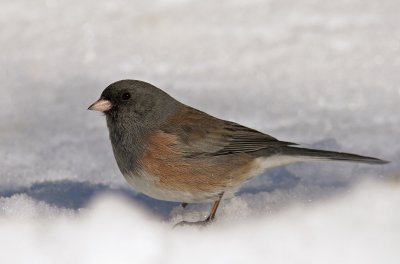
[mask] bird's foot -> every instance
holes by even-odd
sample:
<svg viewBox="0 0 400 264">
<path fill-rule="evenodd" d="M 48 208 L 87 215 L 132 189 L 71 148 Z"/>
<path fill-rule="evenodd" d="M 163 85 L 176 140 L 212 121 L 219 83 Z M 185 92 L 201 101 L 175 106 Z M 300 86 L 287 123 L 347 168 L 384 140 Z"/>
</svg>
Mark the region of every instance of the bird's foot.
<svg viewBox="0 0 400 264">
<path fill-rule="evenodd" d="M 192 226 L 205 227 L 213 222 L 213 218 L 212 220 L 209 216 L 206 220 L 194 222 L 184 221 L 178 222 L 180 223 L 175 224 L 173 228 L 189 226 Z"/>
</svg>

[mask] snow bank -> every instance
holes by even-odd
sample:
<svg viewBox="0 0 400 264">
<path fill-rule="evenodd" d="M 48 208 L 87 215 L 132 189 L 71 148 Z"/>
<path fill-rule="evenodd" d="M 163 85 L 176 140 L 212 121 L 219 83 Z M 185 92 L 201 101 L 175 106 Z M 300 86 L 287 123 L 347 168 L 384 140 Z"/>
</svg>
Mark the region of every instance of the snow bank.
<svg viewBox="0 0 400 264">
<path fill-rule="evenodd" d="M 339 198 L 305 207 L 294 206 L 282 212 L 270 215 L 264 213 L 260 216 L 238 220 L 234 218 L 239 207 L 241 215 L 251 214 L 252 210 L 243 206 L 248 200 L 239 197 L 224 204 L 221 217 L 211 226 L 205 228 L 195 227 L 182 227 L 173 229 L 170 223 L 160 222 L 136 205 L 123 199 L 109 196 L 96 200 L 89 208 L 72 216 L 60 210 L 60 216 L 54 218 L 54 211 L 59 209 L 50 208 L 45 204 L 32 201 L 23 196 L 0 200 L 4 215 L 0 221 L 0 242 L 2 249 L 0 257 L 1 263 L 245 263 L 397 263 L 400 256 L 397 246 L 400 242 L 400 233 L 398 206 L 400 202 L 400 185 L 385 185 L 370 182 Z M 40 218 L 35 217 L 40 214 Z"/>
</svg>

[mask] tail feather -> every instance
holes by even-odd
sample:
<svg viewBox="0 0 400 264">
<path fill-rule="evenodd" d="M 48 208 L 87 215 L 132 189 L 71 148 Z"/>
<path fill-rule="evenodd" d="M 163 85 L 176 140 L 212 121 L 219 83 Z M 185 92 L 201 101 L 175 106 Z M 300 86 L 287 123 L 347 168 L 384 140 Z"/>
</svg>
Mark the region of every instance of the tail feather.
<svg viewBox="0 0 400 264">
<path fill-rule="evenodd" d="M 363 156 L 355 154 L 346 153 L 330 151 L 303 148 L 293 147 L 288 146 L 282 149 L 282 154 L 284 155 L 315 158 L 316 159 L 324 159 L 342 161 L 358 162 L 362 163 L 373 164 L 386 164 L 390 162 L 372 157 Z"/>
</svg>

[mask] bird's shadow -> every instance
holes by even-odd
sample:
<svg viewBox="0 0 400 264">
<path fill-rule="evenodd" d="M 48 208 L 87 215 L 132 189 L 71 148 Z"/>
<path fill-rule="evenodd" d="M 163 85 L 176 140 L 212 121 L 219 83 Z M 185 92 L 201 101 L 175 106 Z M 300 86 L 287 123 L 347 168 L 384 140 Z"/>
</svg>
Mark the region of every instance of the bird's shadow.
<svg viewBox="0 0 400 264">
<path fill-rule="evenodd" d="M 60 181 L 48 181 L 37 183 L 35 183 L 28 187 L 24 187 L 17 189 L 0 191 L 0 197 L 10 197 L 19 194 L 24 194 L 38 201 L 41 201 L 54 206 L 76 210 L 86 207 L 93 199 L 101 195 L 110 194 L 117 195 L 126 199 L 142 205 L 154 213 L 163 217 L 167 217 L 173 208 L 179 204 L 177 203 L 162 201 L 153 199 L 145 195 L 136 193 L 135 191 L 128 187 L 124 188 L 119 188 L 111 187 L 101 183 L 81 182 L 69 180 L 62 180 Z"/>
<path fill-rule="evenodd" d="M 156 200 L 142 194 L 136 192 L 129 187 L 123 188 L 116 188 L 108 186 L 104 184 L 87 182 L 82 182 L 67 180 L 59 181 L 47 181 L 33 184 L 28 187 L 22 187 L 17 189 L 0 191 L 0 197 L 10 197 L 19 194 L 24 194 L 38 201 L 42 201 L 46 203 L 54 206 L 76 210 L 83 208 L 94 198 L 103 194 L 113 194 L 121 196 L 143 206 L 153 213 L 165 219 L 167 219 L 173 209 L 179 205 L 179 203 Z M 284 168 L 277 168 L 270 171 L 254 184 L 246 184 L 238 193 L 238 195 L 247 193 L 270 192 L 276 189 L 290 189 L 295 187 L 301 179 L 292 174 Z"/>
</svg>

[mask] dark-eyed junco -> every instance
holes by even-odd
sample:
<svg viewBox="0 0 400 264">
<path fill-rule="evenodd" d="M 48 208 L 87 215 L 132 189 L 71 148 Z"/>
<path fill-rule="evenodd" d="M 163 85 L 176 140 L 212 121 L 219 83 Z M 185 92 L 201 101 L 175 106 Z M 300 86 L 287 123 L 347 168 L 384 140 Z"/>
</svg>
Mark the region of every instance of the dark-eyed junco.
<svg viewBox="0 0 400 264">
<path fill-rule="evenodd" d="M 210 202 L 214 203 L 210 213 L 205 222 L 213 221 L 221 198 L 231 198 L 243 183 L 260 174 L 266 169 L 287 164 L 312 160 L 331 160 L 361 162 L 371 164 L 384 164 L 388 162 L 379 159 L 352 154 L 297 147 L 295 143 L 280 141 L 275 138 L 263 133 L 236 123 L 216 118 L 179 102 L 160 89 L 146 82 L 135 80 L 121 80 L 110 85 L 102 93 L 100 99 L 90 106 L 90 110 L 100 111 L 105 113 L 114 155 L 120 170 L 126 179 L 136 190 L 156 199 L 179 202 L 184 204 Z"/>
</svg>

